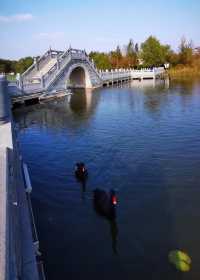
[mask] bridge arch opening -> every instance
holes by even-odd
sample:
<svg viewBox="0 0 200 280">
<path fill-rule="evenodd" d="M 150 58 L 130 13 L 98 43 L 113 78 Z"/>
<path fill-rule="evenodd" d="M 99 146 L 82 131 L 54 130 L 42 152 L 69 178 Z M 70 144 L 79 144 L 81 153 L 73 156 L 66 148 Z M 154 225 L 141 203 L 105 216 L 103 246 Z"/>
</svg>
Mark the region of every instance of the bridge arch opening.
<svg viewBox="0 0 200 280">
<path fill-rule="evenodd" d="M 69 87 L 74 88 L 87 88 L 91 87 L 91 84 L 89 76 L 87 72 L 87 70 L 80 66 L 78 66 L 73 69 L 72 70 L 69 76 Z"/>
</svg>

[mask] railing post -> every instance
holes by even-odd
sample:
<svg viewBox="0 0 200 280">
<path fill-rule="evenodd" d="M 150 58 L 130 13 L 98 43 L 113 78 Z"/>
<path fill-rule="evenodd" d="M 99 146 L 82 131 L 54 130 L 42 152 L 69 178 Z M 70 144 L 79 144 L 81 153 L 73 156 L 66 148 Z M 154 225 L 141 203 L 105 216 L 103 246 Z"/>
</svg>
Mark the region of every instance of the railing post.
<svg viewBox="0 0 200 280">
<path fill-rule="evenodd" d="M 153 78 L 155 81 L 156 77 L 156 68 L 153 68 Z"/>
<path fill-rule="evenodd" d="M 20 90 L 23 90 L 23 81 L 22 77 L 20 73 L 17 73 L 16 76 L 17 84 Z"/>
<path fill-rule="evenodd" d="M 0 122 L 1 124 L 4 123 L 8 122 L 10 118 L 10 96 L 8 90 L 8 83 L 6 79 L 5 75 L 0 75 Z"/>
<path fill-rule="evenodd" d="M 43 90 L 45 87 L 45 83 L 44 76 L 42 76 L 41 79 L 41 83 Z"/>
<path fill-rule="evenodd" d="M 34 62 L 37 72 L 39 70 L 39 66 L 38 59 L 37 57 L 34 57 Z"/>
<path fill-rule="evenodd" d="M 57 68 L 59 71 L 60 67 L 60 63 L 58 55 L 57 56 Z"/>
<path fill-rule="evenodd" d="M 50 56 L 51 59 L 52 57 L 52 53 L 51 46 L 49 50 Z"/>
</svg>

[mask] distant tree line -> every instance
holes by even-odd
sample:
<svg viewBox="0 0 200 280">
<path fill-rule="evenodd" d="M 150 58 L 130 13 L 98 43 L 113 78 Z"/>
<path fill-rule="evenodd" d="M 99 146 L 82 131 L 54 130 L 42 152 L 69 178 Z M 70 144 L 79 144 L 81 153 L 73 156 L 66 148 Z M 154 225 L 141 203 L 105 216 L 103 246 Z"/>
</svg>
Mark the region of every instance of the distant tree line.
<svg viewBox="0 0 200 280">
<path fill-rule="evenodd" d="M 193 44 L 184 38 L 182 38 L 177 52 L 173 51 L 170 45 L 165 45 L 161 44 L 159 40 L 153 36 L 149 36 L 147 40 L 140 45 L 140 47 L 138 43 L 134 44 L 132 38 L 125 47 L 121 49 L 119 45 L 115 50 L 108 53 L 98 52 L 91 52 L 89 55 L 91 59 L 93 59 L 98 69 L 128 68 L 136 68 L 149 67 L 162 66 L 166 63 L 168 63 L 172 66 L 190 65 L 191 66 L 199 61 L 200 63 L 200 50 L 194 54 Z"/>
<path fill-rule="evenodd" d="M 17 61 L 18 60 L 12 60 L 0 59 L 0 73 L 12 73 L 10 72 L 17 73 L 23 73 L 33 62 L 33 58 L 31 57 L 24 57 L 26 58 L 22 58 Z"/>
<path fill-rule="evenodd" d="M 179 66 L 192 66 L 198 64 L 200 69 L 200 49 L 196 52 L 194 52 L 193 46 L 192 42 L 188 41 L 184 38 L 182 38 L 177 52 L 173 51 L 170 45 L 165 45 L 161 44 L 159 40 L 153 36 L 149 36 L 140 46 L 131 39 L 129 40 L 128 44 L 123 47 L 117 46 L 116 49 L 111 51 L 107 53 L 94 51 L 89 54 L 90 57 L 94 62 L 97 68 L 103 70 L 107 69 L 122 68 L 137 68 L 148 67 L 161 66 L 166 63 L 169 63 L 172 67 Z M 12 72 L 17 73 L 23 73 L 33 62 L 33 57 L 26 57 L 17 61 L 15 60 L 10 60 L 0 59 L 0 72 L 8 73 Z"/>
</svg>

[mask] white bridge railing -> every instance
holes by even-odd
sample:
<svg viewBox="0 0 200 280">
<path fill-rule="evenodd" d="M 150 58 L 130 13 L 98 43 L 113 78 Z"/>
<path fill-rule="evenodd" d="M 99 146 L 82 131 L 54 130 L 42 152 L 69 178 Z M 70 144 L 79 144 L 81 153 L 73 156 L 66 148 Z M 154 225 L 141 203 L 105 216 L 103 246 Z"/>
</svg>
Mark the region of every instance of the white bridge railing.
<svg viewBox="0 0 200 280">
<path fill-rule="evenodd" d="M 156 68 L 146 68 L 138 70 L 132 69 L 116 69 L 108 71 L 109 70 L 103 71 L 99 71 L 99 73 L 101 77 L 104 82 L 111 81 L 126 79 L 137 78 L 135 79 L 139 78 L 143 79 L 144 78 L 156 78 L 156 76 L 163 74 L 165 71 L 164 67 L 160 67 Z"/>
<path fill-rule="evenodd" d="M 117 70 L 117 69 L 115 70 L 100 72 L 100 75 L 103 81 L 112 80 L 116 80 L 130 78 L 131 76 L 131 70 L 127 70 L 121 69 Z"/>
</svg>

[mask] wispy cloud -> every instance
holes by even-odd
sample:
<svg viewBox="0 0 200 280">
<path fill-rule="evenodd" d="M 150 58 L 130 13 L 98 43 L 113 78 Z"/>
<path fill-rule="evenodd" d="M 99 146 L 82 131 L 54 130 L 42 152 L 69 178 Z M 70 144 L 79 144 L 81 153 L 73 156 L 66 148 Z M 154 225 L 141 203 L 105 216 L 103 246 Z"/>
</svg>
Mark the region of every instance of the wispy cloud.
<svg viewBox="0 0 200 280">
<path fill-rule="evenodd" d="M 0 22 L 4 23 L 17 22 L 21 22 L 28 21 L 33 19 L 33 15 L 29 13 L 26 13 L 22 14 L 18 14 L 6 16 L 0 16 Z"/>
</svg>

